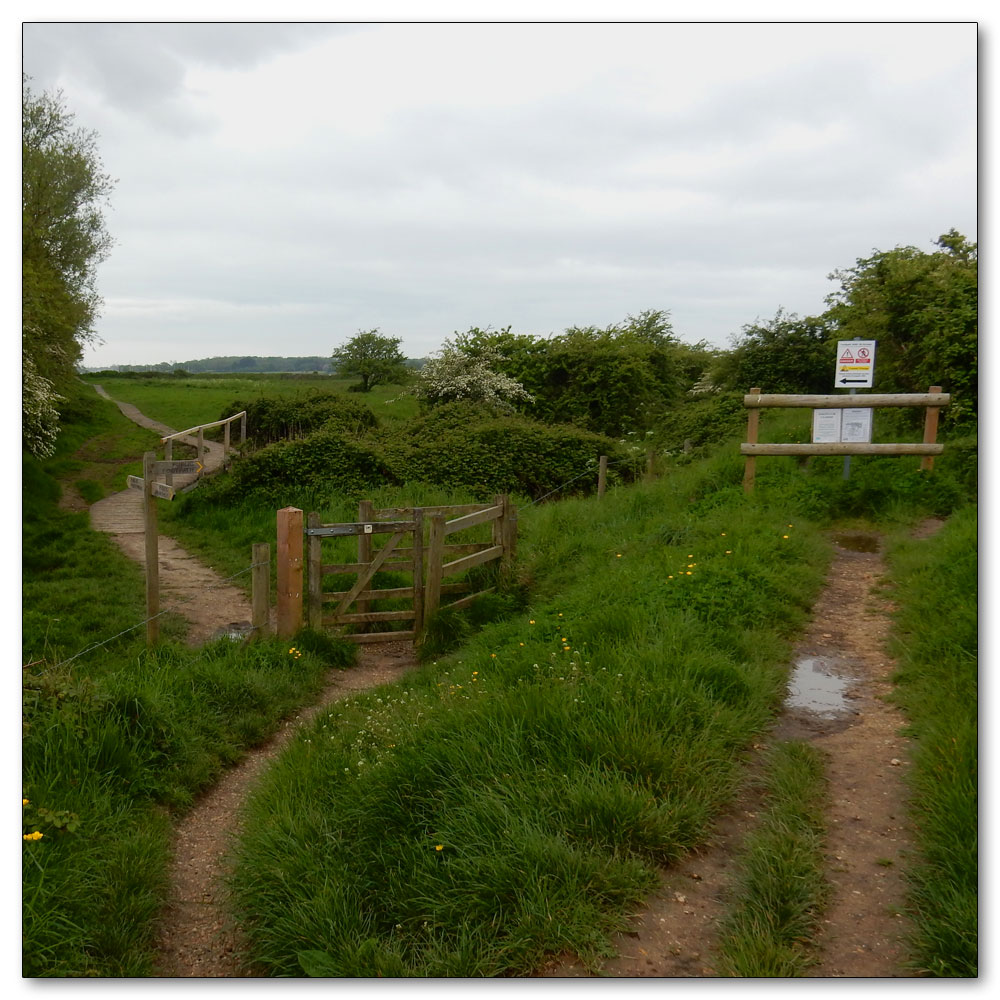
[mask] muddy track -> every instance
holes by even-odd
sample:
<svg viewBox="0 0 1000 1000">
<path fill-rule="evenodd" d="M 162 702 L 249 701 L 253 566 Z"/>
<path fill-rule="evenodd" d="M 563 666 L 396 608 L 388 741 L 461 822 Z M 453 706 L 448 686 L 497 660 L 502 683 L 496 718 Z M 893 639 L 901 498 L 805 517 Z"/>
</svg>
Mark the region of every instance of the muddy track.
<svg viewBox="0 0 1000 1000">
<path fill-rule="evenodd" d="M 768 739 L 805 741 L 818 748 L 824 757 L 829 788 L 826 859 L 831 898 L 812 946 L 816 961 L 808 975 L 819 978 L 873 978 L 913 976 L 904 945 L 905 926 L 903 870 L 912 847 L 907 824 L 905 774 L 909 761 L 902 714 L 885 700 L 895 666 L 886 649 L 892 605 L 879 591 L 885 572 L 878 535 L 835 536 L 835 554 L 825 586 L 813 610 L 812 621 L 795 648 L 789 698 Z M 735 873 L 734 859 L 761 806 L 753 781 L 749 779 L 732 806 L 718 821 L 709 842 L 660 874 L 660 887 L 613 942 L 618 956 L 590 970 L 570 955 L 554 961 L 539 974 L 544 977 L 717 977 L 715 943 Z M 933 533 L 941 523 L 932 521 L 919 529 L 922 535 Z M 751 761 L 748 772 L 751 779 L 759 764 Z"/>
</svg>

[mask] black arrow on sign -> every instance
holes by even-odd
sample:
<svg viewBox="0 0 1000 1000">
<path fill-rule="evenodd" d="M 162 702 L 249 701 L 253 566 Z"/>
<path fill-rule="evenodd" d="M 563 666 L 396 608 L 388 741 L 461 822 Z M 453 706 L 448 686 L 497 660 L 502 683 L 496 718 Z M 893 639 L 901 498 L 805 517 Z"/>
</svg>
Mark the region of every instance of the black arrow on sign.
<svg viewBox="0 0 1000 1000">
<path fill-rule="evenodd" d="M 840 384 L 859 383 L 867 383 L 868 379 L 864 378 L 845 378 L 840 379 Z"/>
</svg>

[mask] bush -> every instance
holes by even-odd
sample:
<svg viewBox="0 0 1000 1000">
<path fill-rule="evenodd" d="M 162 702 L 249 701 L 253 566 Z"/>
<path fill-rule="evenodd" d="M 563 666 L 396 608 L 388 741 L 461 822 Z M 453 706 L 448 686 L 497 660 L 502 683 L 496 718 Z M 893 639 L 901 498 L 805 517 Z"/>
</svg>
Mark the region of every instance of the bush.
<svg viewBox="0 0 1000 1000">
<path fill-rule="evenodd" d="M 537 498 L 558 489 L 561 495 L 592 492 L 596 487 L 599 456 L 608 455 L 615 474 L 631 479 L 626 453 L 614 440 L 567 425 L 545 425 L 523 417 L 497 416 L 468 403 L 451 403 L 436 408 L 430 414 L 412 423 L 394 440 L 386 442 L 386 456 L 398 481 L 425 481 L 445 486 L 466 488 L 482 498 L 499 492 Z"/>
<path fill-rule="evenodd" d="M 218 419 L 223 419 L 242 410 L 247 411 L 247 440 L 251 445 L 259 447 L 279 441 L 298 438 L 322 429 L 350 435 L 358 435 L 374 429 L 378 423 L 376 416 L 367 404 L 339 393 L 313 391 L 293 397 L 262 397 L 247 401 L 236 400 L 223 410 Z"/>
</svg>

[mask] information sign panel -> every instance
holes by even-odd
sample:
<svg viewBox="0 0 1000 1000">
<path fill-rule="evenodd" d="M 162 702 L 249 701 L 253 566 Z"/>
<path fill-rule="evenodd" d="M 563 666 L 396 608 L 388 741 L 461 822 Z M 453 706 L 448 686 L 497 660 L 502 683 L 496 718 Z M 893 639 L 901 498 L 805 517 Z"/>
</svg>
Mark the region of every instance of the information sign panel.
<svg viewBox="0 0 1000 1000">
<path fill-rule="evenodd" d="M 839 443 L 841 431 L 841 409 L 814 409 L 813 414 L 813 422 L 812 439 L 813 443 Z"/>
<path fill-rule="evenodd" d="M 871 443 L 872 433 L 872 408 L 844 408 L 842 412 L 841 433 L 841 441 L 849 443 Z"/>
<path fill-rule="evenodd" d="M 835 371 L 835 387 L 840 388 L 872 388 L 873 382 L 876 342 L 872 340 L 838 341 Z"/>
</svg>

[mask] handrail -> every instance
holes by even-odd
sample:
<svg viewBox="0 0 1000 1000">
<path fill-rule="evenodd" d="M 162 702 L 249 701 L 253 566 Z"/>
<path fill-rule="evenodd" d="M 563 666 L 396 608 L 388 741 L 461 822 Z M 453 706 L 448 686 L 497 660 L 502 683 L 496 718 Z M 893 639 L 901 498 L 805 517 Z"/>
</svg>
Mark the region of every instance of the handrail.
<svg viewBox="0 0 1000 1000">
<path fill-rule="evenodd" d="M 204 430 L 222 425 L 225 426 L 223 449 L 224 458 L 228 457 L 230 449 L 230 429 L 233 422 L 237 419 L 241 419 L 241 433 L 240 444 L 245 443 L 247 427 L 247 411 L 244 410 L 221 420 L 195 426 L 183 431 L 175 432 L 161 438 L 161 442 L 164 446 L 164 457 L 167 462 L 172 461 L 172 448 L 174 440 L 183 437 L 189 437 L 197 433 L 197 459 L 200 461 L 205 452 L 204 439 Z M 172 485 L 172 472 L 168 471 L 166 475 L 166 481 L 168 485 Z"/>
<path fill-rule="evenodd" d="M 230 423 L 238 418 L 245 418 L 247 412 L 245 410 L 231 416 L 217 421 L 194 426 L 185 430 L 173 433 L 161 438 L 161 443 L 165 443 L 169 440 L 189 435 L 197 431 L 201 431 L 225 424 Z M 243 437 L 245 441 L 245 426 Z"/>
</svg>

